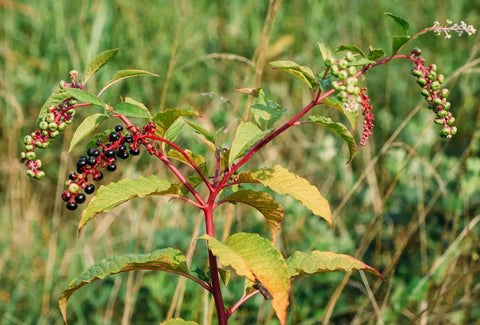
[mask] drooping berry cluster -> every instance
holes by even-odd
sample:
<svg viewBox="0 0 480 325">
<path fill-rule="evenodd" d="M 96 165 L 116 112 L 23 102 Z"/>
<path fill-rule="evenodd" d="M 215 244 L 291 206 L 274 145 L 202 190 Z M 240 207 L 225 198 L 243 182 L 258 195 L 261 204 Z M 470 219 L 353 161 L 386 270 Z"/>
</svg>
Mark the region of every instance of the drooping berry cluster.
<svg viewBox="0 0 480 325">
<path fill-rule="evenodd" d="M 47 108 L 47 114 L 39 121 L 37 130 L 24 137 L 24 151 L 20 153 L 21 162 L 26 164 L 28 168 L 27 173 L 28 176 L 39 179 L 45 177 L 45 173 L 41 169 L 42 163 L 40 159 L 37 159 L 36 148 L 43 149 L 48 147 L 51 141 L 66 129 L 67 125 L 72 123 L 73 117 L 75 114 L 74 106 L 78 103 L 76 100 L 70 97 L 64 100 L 57 105 L 52 105 Z M 61 88 L 81 88 L 81 85 L 77 81 L 78 73 L 74 70 L 70 72 L 71 83 L 61 82 Z"/>
<path fill-rule="evenodd" d="M 117 168 L 117 158 L 122 159 L 127 159 L 130 155 L 135 156 L 140 154 L 139 146 L 148 144 L 149 140 L 144 138 L 144 134 L 151 135 L 155 134 L 155 123 L 149 123 L 141 129 L 132 128 L 134 132 L 125 132 L 122 125 L 115 126 L 115 130 L 108 134 L 108 142 L 104 143 L 101 139 L 97 140 L 96 147 L 89 147 L 84 155 L 80 156 L 76 164 L 76 172 L 71 172 L 65 184 L 67 188 L 62 194 L 62 200 L 68 203 L 66 205 L 69 210 L 75 210 L 78 204 L 84 203 L 86 199 L 86 194 L 92 194 L 95 190 L 95 186 L 89 181 L 90 176 L 93 181 L 99 181 L 104 177 L 101 168 L 113 173 Z M 82 188 L 85 194 L 80 192 Z"/>
<path fill-rule="evenodd" d="M 437 66 L 433 64 L 425 66 L 425 62 L 421 56 L 421 50 L 415 47 L 412 51 L 411 60 L 415 63 L 415 67 L 412 70 L 412 74 L 417 78 L 417 82 L 421 87 L 421 92 L 428 104 L 428 108 L 433 110 L 436 113 L 437 117 L 434 121 L 435 123 L 443 126 L 443 127 L 440 133 L 441 137 L 450 138 L 457 133 L 457 129 L 454 125 L 455 119 L 450 111 L 451 103 L 446 100 L 449 93 L 448 89 L 441 86 L 444 82 L 445 78 L 442 74 L 437 74 Z"/>
<path fill-rule="evenodd" d="M 355 77 L 357 70 L 354 65 L 348 65 L 356 60 L 352 52 L 346 51 L 343 58 L 338 60 L 330 59 L 325 60 L 325 64 L 330 70 L 332 76 L 338 79 L 332 82 L 332 86 L 337 92 L 337 98 L 342 101 L 344 110 L 351 112 L 355 112 L 359 109 L 362 100 L 360 96 L 360 89 L 357 84 L 359 80 Z"/>
<path fill-rule="evenodd" d="M 371 134 L 372 136 L 372 130 L 374 126 L 373 122 L 374 120 L 374 114 L 370 111 L 372 111 L 372 107 L 370 104 L 370 99 L 366 94 L 367 89 L 365 88 L 360 90 L 360 96 L 362 99 L 361 106 L 362 104 L 362 113 L 364 117 L 363 126 L 363 133 L 362 138 L 360 143 L 363 147 L 366 143 L 366 141 Z"/>
</svg>

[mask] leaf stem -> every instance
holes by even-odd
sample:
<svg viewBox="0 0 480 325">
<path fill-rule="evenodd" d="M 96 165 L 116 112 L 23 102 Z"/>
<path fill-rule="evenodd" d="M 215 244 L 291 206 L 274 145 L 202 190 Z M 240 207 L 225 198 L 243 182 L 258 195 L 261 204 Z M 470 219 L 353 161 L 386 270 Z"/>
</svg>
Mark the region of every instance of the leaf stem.
<svg viewBox="0 0 480 325">
<path fill-rule="evenodd" d="M 243 296 L 235 305 L 230 307 L 227 311 L 227 318 L 231 316 L 242 304 L 252 297 L 259 293 L 259 290 L 255 290 L 250 293 L 246 295 Z"/>
</svg>

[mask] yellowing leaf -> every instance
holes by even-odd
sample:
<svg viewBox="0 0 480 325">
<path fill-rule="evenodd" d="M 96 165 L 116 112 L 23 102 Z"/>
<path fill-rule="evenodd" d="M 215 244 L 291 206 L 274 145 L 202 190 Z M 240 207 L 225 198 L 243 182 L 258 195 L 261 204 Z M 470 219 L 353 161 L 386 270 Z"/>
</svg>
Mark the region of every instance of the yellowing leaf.
<svg viewBox="0 0 480 325">
<path fill-rule="evenodd" d="M 238 181 L 243 182 L 259 182 L 268 187 L 272 190 L 280 194 L 288 195 L 299 201 L 316 215 L 317 215 L 323 218 L 332 226 L 332 222 L 331 213 L 328 201 L 322 196 L 317 188 L 309 183 L 307 180 L 297 175 L 278 165 L 271 169 L 264 169 L 242 173 L 238 177 Z"/>
<path fill-rule="evenodd" d="M 199 324 L 193 321 L 186 321 L 180 318 L 175 318 L 161 323 L 160 325 L 197 325 Z"/>
<path fill-rule="evenodd" d="M 232 267 L 238 275 L 246 277 L 250 281 L 255 283 L 264 296 L 272 299 L 272 305 L 275 312 L 282 325 L 286 325 L 287 308 L 289 301 L 288 296 L 290 288 L 289 274 L 287 266 L 281 254 L 273 245 L 271 241 L 261 237 L 257 234 L 238 233 L 229 237 L 224 244 L 215 238 L 207 235 L 199 237 L 208 241 L 208 246 L 214 255 L 218 257 L 223 265 Z"/>
<path fill-rule="evenodd" d="M 96 194 L 88 203 L 87 207 L 83 212 L 79 227 L 78 234 L 80 235 L 87 222 L 94 218 L 98 213 L 111 211 L 112 209 L 129 200 L 136 197 L 144 197 L 150 195 L 161 195 L 168 194 L 171 188 L 169 182 L 154 175 L 133 179 L 126 178 L 120 181 L 100 186 Z"/>
<path fill-rule="evenodd" d="M 307 253 L 299 252 L 297 251 L 287 259 L 287 263 L 291 277 L 320 273 L 340 271 L 350 272 L 353 271 L 362 270 L 373 274 L 383 279 L 380 273 L 374 268 L 349 255 L 333 253 L 334 252 L 314 251 Z"/>
<path fill-rule="evenodd" d="M 104 259 L 100 262 L 96 263 L 86 270 L 76 278 L 71 281 L 67 289 L 64 290 L 59 301 L 59 305 L 65 324 L 67 320 L 66 312 L 68 300 L 73 293 L 85 285 L 99 279 L 104 279 L 108 276 L 124 272 L 139 270 L 153 270 L 170 272 L 185 276 L 201 284 L 201 281 L 193 277 L 189 272 L 185 256 L 179 250 L 171 248 L 159 249 L 147 254 L 127 254 L 119 255 Z"/>
<path fill-rule="evenodd" d="M 242 203 L 247 204 L 253 207 L 263 214 L 269 226 L 272 242 L 275 242 L 280 229 L 281 224 L 284 218 L 284 212 L 283 207 L 274 200 L 269 194 L 265 192 L 261 192 L 250 190 L 240 190 L 226 197 L 221 201 L 230 202 L 238 202 Z"/>
</svg>

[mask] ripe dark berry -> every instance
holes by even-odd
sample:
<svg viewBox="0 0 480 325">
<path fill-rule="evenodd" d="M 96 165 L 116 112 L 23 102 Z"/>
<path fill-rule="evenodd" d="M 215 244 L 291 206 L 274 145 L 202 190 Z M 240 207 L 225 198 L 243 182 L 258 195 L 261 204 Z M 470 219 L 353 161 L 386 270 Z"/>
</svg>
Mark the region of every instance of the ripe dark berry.
<svg viewBox="0 0 480 325">
<path fill-rule="evenodd" d="M 100 152 L 97 148 L 93 147 L 89 147 L 87 151 L 87 155 L 93 157 L 97 157 L 100 153 Z"/>
<path fill-rule="evenodd" d="M 111 158 L 115 157 L 115 150 L 111 149 L 109 149 L 105 151 L 105 155 L 107 158 Z"/>
<path fill-rule="evenodd" d="M 94 181 L 98 181 L 102 179 L 103 178 L 103 174 L 101 172 L 97 172 L 92 176 L 94 177 L 92 177 Z"/>
<path fill-rule="evenodd" d="M 122 144 L 122 145 L 119 146 L 118 151 L 120 152 L 128 150 L 127 149 L 127 147 L 126 146 Z"/>
<path fill-rule="evenodd" d="M 124 151 L 120 152 L 120 150 L 117 154 L 118 157 L 122 159 L 126 159 L 130 156 L 129 155 L 127 151 Z"/>
<path fill-rule="evenodd" d="M 109 136 L 109 140 L 113 142 L 119 140 L 119 138 L 120 138 L 118 133 L 116 132 L 111 132 Z"/>
<path fill-rule="evenodd" d="M 97 146 L 101 146 L 103 144 L 103 140 L 99 138 L 98 140 L 97 138 L 96 144 Z"/>
<path fill-rule="evenodd" d="M 130 134 L 128 134 L 124 136 L 124 138 L 125 142 L 130 143 L 132 143 L 134 140 L 132 135 Z"/>
<path fill-rule="evenodd" d="M 134 155 L 135 156 L 140 154 L 140 149 L 135 149 L 131 148 L 130 150 L 130 154 Z"/>
<path fill-rule="evenodd" d="M 84 155 L 80 156 L 78 160 L 80 161 L 81 160 L 85 160 L 88 158 Z"/>
<path fill-rule="evenodd" d="M 115 164 L 111 164 L 107 166 L 106 169 L 111 172 L 115 171 L 117 167 Z"/>
<path fill-rule="evenodd" d="M 119 125 L 115 126 L 115 131 L 117 132 L 121 132 L 123 130 L 123 126 L 122 125 Z"/>
<path fill-rule="evenodd" d="M 72 211 L 77 209 L 77 204 L 73 202 L 68 202 L 66 206 L 68 210 L 72 210 Z"/>
<path fill-rule="evenodd" d="M 75 198 L 75 202 L 79 204 L 84 203 L 86 199 L 86 198 L 85 194 L 82 193 L 78 194 Z"/>
<path fill-rule="evenodd" d="M 79 168 L 82 168 L 86 166 L 87 162 L 85 158 L 85 160 L 81 159 L 83 160 L 78 160 L 77 165 L 76 163 L 77 169 Z"/>
<path fill-rule="evenodd" d="M 91 166 L 94 166 L 97 162 L 97 157 L 93 156 L 89 156 L 86 161 L 87 164 Z"/>
<path fill-rule="evenodd" d="M 66 190 L 66 192 L 65 190 L 62 194 L 62 200 L 66 202 L 68 202 L 69 201 L 71 197 L 71 193 L 70 192 Z"/>
<path fill-rule="evenodd" d="M 86 194 L 92 194 L 95 190 L 95 186 L 92 184 L 88 184 L 85 188 L 85 190 L 84 188 Z"/>
</svg>

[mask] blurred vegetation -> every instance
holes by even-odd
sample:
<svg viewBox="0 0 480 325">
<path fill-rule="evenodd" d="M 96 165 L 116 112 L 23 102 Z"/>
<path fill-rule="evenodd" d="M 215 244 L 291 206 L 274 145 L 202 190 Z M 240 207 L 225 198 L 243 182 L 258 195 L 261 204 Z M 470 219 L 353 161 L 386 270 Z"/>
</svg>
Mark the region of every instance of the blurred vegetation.
<svg viewBox="0 0 480 325">
<path fill-rule="evenodd" d="M 193 106 L 203 113 L 202 123 L 212 128 L 222 126 L 229 133 L 243 116 L 248 103 L 235 89 L 262 85 L 269 96 L 293 113 L 310 99 L 301 82 L 269 67 L 267 61 L 289 59 L 321 70 L 321 60 L 315 42 L 320 41 L 333 49 L 342 44 L 388 48 L 396 26 L 382 14 L 389 11 L 406 18 L 416 30 L 450 19 L 480 26 L 480 2 L 472 0 L 448 1 L 315 1 L 160 1 L 140 3 L 125 0 L 57 1 L 0 1 L 0 151 L 0 316 L 0 324 L 61 324 L 57 300 L 70 279 L 97 260 L 119 253 L 147 251 L 172 245 L 186 252 L 193 249 L 192 240 L 203 231 L 202 218 L 183 204 L 159 199 L 135 200 L 95 219 L 80 240 L 75 237 L 80 212 L 67 212 L 60 199 L 64 181 L 81 151 L 66 154 L 72 130 L 41 156 L 48 178 L 40 182 L 25 177 L 25 169 L 18 161 L 23 136 L 34 129 L 39 108 L 61 79 L 67 79 L 70 69 L 82 70 L 91 58 L 105 49 L 121 48 L 119 55 L 88 84 L 92 90 L 110 79 L 115 70 L 129 68 L 145 69 L 159 74 L 160 78 L 142 78 L 125 82 L 106 93 L 106 100 L 117 100 L 119 95 L 134 97 L 155 111 L 168 107 Z M 406 62 L 393 62 L 369 73 L 368 88 L 376 116 L 374 134 L 352 163 L 345 166 L 348 153 L 341 140 L 327 131 L 311 126 L 293 129 L 279 137 L 250 163 L 251 168 L 279 163 L 315 183 L 329 200 L 335 217 L 333 229 L 291 200 L 278 198 L 285 206 L 286 218 L 281 235 L 281 248 L 285 255 L 296 250 L 322 249 L 354 255 L 383 272 L 385 283 L 367 275 L 368 286 L 360 275 L 328 274 L 294 280 L 288 324 L 363 324 L 370 323 L 403 324 L 413 323 L 472 324 L 480 318 L 480 224 L 480 188 L 479 33 L 471 37 L 454 37 L 448 40 L 428 34 L 416 41 L 428 62 L 437 64 L 441 72 L 450 77 L 448 84 L 459 131 L 452 140 L 442 140 Z M 69 317 L 72 324 L 153 324 L 173 316 L 214 324 L 205 306 L 208 302 L 200 288 L 170 274 L 148 272 L 114 276 L 76 292 L 69 305 Z M 217 215 L 219 234 L 242 230 L 268 233 L 257 213 L 238 207 L 224 207 Z M 277 324 L 271 309 L 260 296 L 241 307 L 231 320 L 231 324 Z M 131 160 L 103 182 L 164 171 L 156 162 L 143 155 L 135 164 Z M 225 291 L 227 304 L 237 300 L 244 285 L 235 278 Z M 192 264 L 203 267 L 204 243 L 198 243 Z M 186 133 L 182 141 L 189 143 L 195 139 Z M 327 110 L 333 117 L 340 118 L 336 112 Z"/>
</svg>

